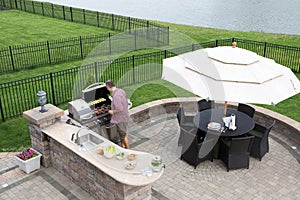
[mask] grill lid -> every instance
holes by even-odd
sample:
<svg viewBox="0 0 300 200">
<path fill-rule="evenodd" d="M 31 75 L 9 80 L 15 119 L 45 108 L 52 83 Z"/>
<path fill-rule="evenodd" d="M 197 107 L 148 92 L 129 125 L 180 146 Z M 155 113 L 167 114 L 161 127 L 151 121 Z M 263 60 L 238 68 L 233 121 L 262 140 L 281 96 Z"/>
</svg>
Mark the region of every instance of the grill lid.
<svg viewBox="0 0 300 200">
<path fill-rule="evenodd" d="M 107 105 L 111 105 L 111 101 L 109 98 L 110 93 L 107 89 L 104 82 L 99 82 L 90 85 L 82 91 L 82 97 L 91 107 L 92 108 L 99 107 L 105 104 Z"/>
</svg>

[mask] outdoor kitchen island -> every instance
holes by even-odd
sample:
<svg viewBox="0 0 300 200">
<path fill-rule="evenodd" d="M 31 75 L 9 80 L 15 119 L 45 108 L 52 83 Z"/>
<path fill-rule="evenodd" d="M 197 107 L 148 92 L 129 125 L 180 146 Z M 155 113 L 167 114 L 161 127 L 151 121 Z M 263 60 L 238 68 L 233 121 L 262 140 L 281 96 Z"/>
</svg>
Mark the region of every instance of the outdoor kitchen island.
<svg viewBox="0 0 300 200">
<path fill-rule="evenodd" d="M 141 171 L 147 167 L 151 170 L 151 160 L 154 156 L 147 153 L 136 151 L 123 149 L 100 135 L 96 136 L 100 139 L 100 143 L 93 147 L 86 147 L 78 145 L 71 141 L 72 136 L 75 132 L 79 137 L 88 134 L 97 134 L 90 130 L 84 130 L 81 128 L 67 124 L 66 123 L 67 116 L 65 115 L 64 111 L 48 103 L 45 107 L 49 111 L 44 113 L 39 112 L 39 108 L 35 108 L 23 113 L 24 117 L 29 120 L 30 133 L 32 142 L 32 146 L 43 154 L 42 162 L 43 166 L 47 167 L 51 166 L 73 181 L 97 199 L 151 199 L 151 183 L 159 179 L 163 172 L 163 168 L 160 172 L 153 172 L 151 176 L 147 176 Z M 134 169 L 126 169 L 127 156 L 123 160 L 118 160 L 114 157 L 110 159 L 98 154 L 97 149 L 109 146 L 116 146 L 116 149 L 121 150 L 126 154 L 136 154 L 136 165 Z"/>
</svg>

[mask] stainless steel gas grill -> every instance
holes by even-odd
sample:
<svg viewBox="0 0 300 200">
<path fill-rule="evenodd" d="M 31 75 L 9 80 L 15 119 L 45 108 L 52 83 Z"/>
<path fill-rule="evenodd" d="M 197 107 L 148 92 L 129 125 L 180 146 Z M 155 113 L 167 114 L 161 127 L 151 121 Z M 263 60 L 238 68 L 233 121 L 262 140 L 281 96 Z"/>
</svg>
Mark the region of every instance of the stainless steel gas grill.
<svg viewBox="0 0 300 200">
<path fill-rule="evenodd" d="M 89 86 L 82 91 L 82 99 L 78 99 L 71 102 L 69 102 L 68 106 L 69 116 L 83 125 L 86 125 L 92 122 L 97 122 L 97 124 L 104 125 L 108 124 L 110 122 L 111 116 L 108 112 L 110 109 L 111 104 L 111 100 L 109 95 L 110 93 L 106 88 L 104 83 L 96 83 Z"/>
<path fill-rule="evenodd" d="M 119 143 L 119 138 L 116 132 L 116 126 L 110 123 L 111 116 L 108 112 L 111 108 L 111 97 L 109 96 L 110 92 L 106 88 L 105 84 L 100 82 L 101 83 L 96 83 L 89 86 L 82 91 L 82 98 L 73 101 L 68 103 L 69 117 L 77 121 L 82 125 L 87 127 L 97 133 L 107 138 L 116 143 Z M 129 107 L 131 107 L 131 102 L 129 101 Z"/>
</svg>

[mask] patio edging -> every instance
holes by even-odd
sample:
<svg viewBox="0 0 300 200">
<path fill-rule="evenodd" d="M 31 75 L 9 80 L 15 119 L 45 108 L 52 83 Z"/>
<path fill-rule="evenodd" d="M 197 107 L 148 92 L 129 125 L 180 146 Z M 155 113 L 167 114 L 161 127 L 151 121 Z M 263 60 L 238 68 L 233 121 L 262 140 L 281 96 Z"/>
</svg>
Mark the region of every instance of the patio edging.
<svg viewBox="0 0 300 200">
<path fill-rule="evenodd" d="M 175 113 L 180 105 L 182 105 L 188 113 L 189 111 L 193 112 L 197 111 L 197 101 L 202 98 L 192 97 L 182 98 L 170 98 L 166 99 L 158 100 L 141 105 L 131 109 L 130 114 L 133 121 L 137 123 L 142 122 L 155 116 L 165 113 L 171 114 Z M 277 124 L 273 127 L 273 131 L 288 138 L 300 148 L 300 123 L 290 118 L 283 115 L 267 109 L 253 105 L 252 105 L 256 110 L 254 117 L 254 120 L 259 123 L 263 125 L 270 125 L 275 119 Z M 228 106 L 230 108 L 237 108 L 237 104 L 229 103 Z M 224 104 L 217 102 L 216 105 L 220 107 Z"/>
</svg>

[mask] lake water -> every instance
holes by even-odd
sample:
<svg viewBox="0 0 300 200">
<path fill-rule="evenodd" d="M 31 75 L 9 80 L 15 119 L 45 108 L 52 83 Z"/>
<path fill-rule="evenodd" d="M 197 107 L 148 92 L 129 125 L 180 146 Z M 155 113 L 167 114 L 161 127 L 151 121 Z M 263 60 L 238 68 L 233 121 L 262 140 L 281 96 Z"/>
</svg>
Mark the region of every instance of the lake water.
<svg viewBox="0 0 300 200">
<path fill-rule="evenodd" d="M 278 33 L 295 34 L 300 35 L 300 0 L 215 0 L 43 0 L 49 2 L 93 10 L 146 19 L 156 20 L 182 24 L 192 25 L 204 27 L 216 28 L 232 30 L 253 31 L 271 33 Z"/>
</svg>

